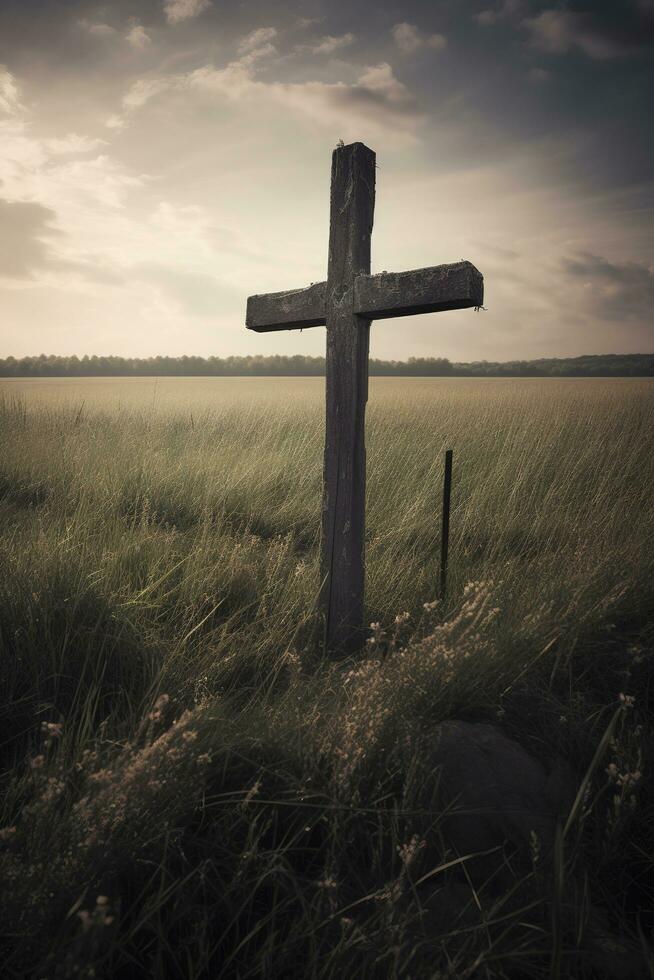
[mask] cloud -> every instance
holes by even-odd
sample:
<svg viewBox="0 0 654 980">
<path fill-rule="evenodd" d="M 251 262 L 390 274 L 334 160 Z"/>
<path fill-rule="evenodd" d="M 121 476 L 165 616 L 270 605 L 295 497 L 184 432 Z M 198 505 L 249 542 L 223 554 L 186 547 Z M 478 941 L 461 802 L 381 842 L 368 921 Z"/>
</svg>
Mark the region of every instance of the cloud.
<svg viewBox="0 0 654 980">
<path fill-rule="evenodd" d="M 409 138 L 423 117 L 413 93 L 394 75 L 392 67 L 386 62 L 362 68 L 354 82 L 324 81 L 285 82 L 262 80 L 257 75 L 261 60 L 278 52 L 267 40 L 273 29 L 260 29 L 239 43 L 240 57 L 220 69 L 208 64 L 185 74 L 143 78 L 133 84 L 122 99 L 124 115 L 111 117 L 105 125 L 117 129 L 126 125 L 128 118 L 158 96 L 168 93 L 205 95 L 213 99 L 220 96 L 228 102 L 258 106 L 266 100 L 290 111 L 310 118 L 312 123 L 338 129 L 336 135 L 360 138 L 362 127 L 373 136 L 383 130 L 386 137 L 396 140 Z"/>
<path fill-rule="evenodd" d="M 141 50 L 145 48 L 151 43 L 151 39 L 143 26 L 139 24 L 133 24 L 126 33 L 125 38 L 128 43 L 129 44 L 136 49 Z"/>
<path fill-rule="evenodd" d="M 273 27 L 261 27 L 254 30 L 240 40 L 237 47 L 239 54 L 246 54 L 258 49 L 267 48 L 269 44 L 277 35 L 277 30 Z"/>
<path fill-rule="evenodd" d="M 185 20 L 195 18 L 205 11 L 211 4 L 211 0 L 164 0 L 164 13 L 169 24 L 176 24 Z"/>
<path fill-rule="evenodd" d="M 262 82 L 252 73 L 251 66 L 236 62 L 223 69 L 215 69 L 208 66 L 190 73 L 185 82 L 190 89 L 223 95 L 233 101 L 251 101 L 259 103 L 264 97 L 287 109 L 303 114 L 317 124 L 337 128 L 340 134 L 356 136 L 364 125 L 375 132 L 384 130 L 387 136 L 403 137 L 412 131 L 421 117 L 413 94 L 397 79 L 388 63 L 365 67 L 354 83 L 311 81 L 300 83 Z"/>
<path fill-rule="evenodd" d="M 605 258 L 592 253 L 583 252 L 574 257 L 562 260 L 561 268 L 568 277 L 581 285 L 586 294 L 586 303 L 599 318 L 613 320 L 619 320 L 626 318 L 651 319 L 654 302 L 654 271 L 643 263 L 631 262 L 612 262 Z"/>
<path fill-rule="evenodd" d="M 108 129 L 119 131 L 125 128 L 128 116 L 145 105 L 158 95 L 170 89 L 173 84 L 169 77 L 154 77 L 138 79 L 127 91 L 122 100 L 123 114 L 112 114 L 106 119 L 105 124 Z"/>
<path fill-rule="evenodd" d="M 70 133 L 62 137 L 56 137 L 44 138 L 41 143 L 46 152 L 53 156 L 61 156 L 73 154 L 87 153 L 97 149 L 106 144 L 106 141 L 98 138 L 92 138 L 74 133 Z"/>
<path fill-rule="evenodd" d="M 309 46 L 310 53 L 317 55 L 324 54 L 330 55 L 335 51 L 352 44 L 355 40 L 355 35 L 349 32 L 340 36 L 333 36 L 329 35 L 321 38 L 315 46 Z"/>
<path fill-rule="evenodd" d="M 0 65 L 0 112 L 10 116 L 14 115 L 21 111 L 23 107 L 20 102 L 19 91 L 15 78 L 4 65 Z"/>
<path fill-rule="evenodd" d="M 41 204 L 30 202 L 12 202 L 0 199 L 0 276 L 17 279 L 31 278 L 34 270 L 47 264 L 48 254 L 47 244 L 43 239 L 56 233 L 56 229 L 51 226 L 56 217 L 55 212 Z"/>
<path fill-rule="evenodd" d="M 593 60 L 605 60 L 632 53 L 643 47 L 651 47 L 654 42 L 654 18 L 649 9 L 641 7 L 634 9 L 626 9 L 617 21 L 614 15 L 593 14 L 566 9 L 546 9 L 534 17 L 525 19 L 521 24 L 529 33 L 531 46 L 550 54 L 564 54 L 576 49 Z"/>
<path fill-rule="evenodd" d="M 219 311 L 223 314 L 227 311 L 240 320 L 242 316 L 243 300 L 243 292 L 219 276 L 208 272 L 186 270 L 174 264 L 143 263 L 133 266 L 130 271 L 131 276 L 137 283 L 148 283 L 156 287 L 159 293 L 166 297 L 168 304 L 180 315 L 214 319 Z"/>
<path fill-rule="evenodd" d="M 79 27 L 91 35 L 97 37 L 105 37 L 107 38 L 113 36 L 117 33 L 113 27 L 103 22 L 92 22 L 84 18 L 78 21 Z"/>
<path fill-rule="evenodd" d="M 625 0 L 620 4 L 583 4 L 587 8 L 579 11 L 566 4 L 547 7 L 528 17 L 529 0 L 505 0 L 474 15 L 472 19 L 485 28 L 503 21 L 512 22 L 514 26 L 528 32 L 530 46 L 549 54 L 558 55 L 577 50 L 592 60 L 605 60 L 629 54 L 654 45 L 654 0 Z"/>
<path fill-rule="evenodd" d="M 110 130 L 117 132 L 124 130 L 131 115 L 161 94 L 175 88 L 175 78 L 164 76 L 158 77 L 142 78 L 133 83 L 122 98 L 122 113 L 113 113 L 105 121 L 105 126 Z"/>
<path fill-rule="evenodd" d="M 473 18 L 480 26 L 491 26 L 503 20 L 511 18 L 520 12 L 524 6 L 524 0 L 505 0 L 499 7 L 486 9 L 474 15 Z"/>
<path fill-rule="evenodd" d="M 171 86 L 170 80 L 164 76 L 163 78 L 151 77 L 137 80 L 130 88 L 123 99 L 123 106 L 130 110 L 139 108 L 144 105 L 154 97 Z"/>
<path fill-rule="evenodd" d="M 0 142 L 3 148 L 0 158 L 0 185 L 6 199 L 38 201 L 46 205 L 53 203 L 59 213 L 59 199 L 68 200 L 71 193 L 77 197 L 87 190 L 92 196 L 95 182 L 95 192 L 100 200 L 105 193 L 104 176 L 114 185 L 113 199 L 117 189 L 118 173 L 116 165 L 111 163 L 105 154 L 88 159 L 88 155 L 104 145 L 103 140 L 73 133 L 58 137 L 38 137 L 32 134 L 31 118 L 25 109 L 22 114 L 0 121 Z"/>
<path fill-rule="evenodd" d="M 5 199 L 0 216 L 0 225 L 5 236 L 0 243 L 1 265 L 5 275 L 28 277 L 37 266 L 52 282 L 59 281 L 75 269 L 91 274 L 100 261 L 106 267 L 110 251 L 117 260 L 134 234 L 133 226 L 124 219 L 126 198 L 131 190 L 145 185 L 146 177 L 132 175 L 105 153 L 95 152 L 105 141 L 73 133 L 56 137 L 40 137 L 33 135 L 31 115 L 25 114 L 0 122 L 0 140 L 4 149 L 0 159 L 0 185 Z M 56 208 L 57 230 L 51 227 Z M 108 249 L 109 240 L 115 243 Z"/>
<path fill-rule="evenodd" d="M 355 85 L 343 86 L 342 97 L 347 101 L 354 103 L 360 100 L 367 102 L 374 102 L 378 105 L 393 111 L 406 109 L 410 110 L 415 108 L 415 101 L 414 97 L 404 84 L 397 79 L 391 66 L 384 62 L 375 66 L 367 67 L 360 75 Z M 337 93 L 340 87 L 336 84 L 332 86 Z"/>
<path fill-rule="evenodd" d="M 105 324 L 110 339 L 121 317 L 129 318 L 130 305 L 137 322 L 175 326 L 183 315 L 211 317 L 214 324 L 224 317 L 225 302 L 242 305 L 243 289 L 238 283 L 240 267 L 252 258 L 239 230 L 218 225 L 205 207 L 159 200 L 158 186 L 144 175 L 135 174 L 106 152 L 96 153 L 105 141 L 74 133 L 46 138 L 33 135 L 33 113 L 23 109 L 23 115 L 0 121 L 0 185 L 4 191 L 0 204 L 0 278 L 5 279 L 4 310 L 19 308 L 22 301 L 40 307 L 45 294 L 52 309 L 61 310 L 58 322 L 64 332 L 85 310 L 98 329 Z M 149 79 L 134 87 L 130 100 L 136 112 L 169 81 Z M 37 334 L 51 322 L 46 303 L 34 328 Z M 140 192 L 138 209 L 132 212 L 130 194 Z M 38 283 L 39 290 L 25 289 L 29 282 Z"/>
<path fill-rule="evenodd" d="M 396 44 L 402 51 L 410 53 L 424 47 L 428 47 L 437 50 L 441 50 L 446 46 L 447 40 L 445 36 L 439 33 L 428 35 L 422 35 L 416 26 L 407 22 L 402 22 L 394 25 L 391 31 L 391 33 Z"/>
</svg>

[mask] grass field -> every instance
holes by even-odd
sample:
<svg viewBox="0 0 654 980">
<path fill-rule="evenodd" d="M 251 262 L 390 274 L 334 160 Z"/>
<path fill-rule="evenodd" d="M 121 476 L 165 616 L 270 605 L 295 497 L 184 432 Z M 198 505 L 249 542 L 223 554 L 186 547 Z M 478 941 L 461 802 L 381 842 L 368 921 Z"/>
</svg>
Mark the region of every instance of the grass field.
<svg viewBox="0 0 654 980">
<path fill-rule="evenodd" d="M 651 775 L 654 602 L 654 382 L 646 380 L 371 379 L 368 418 L 367 619 L 378 624 L 362 663 L 331 664 L 321 656 L 316 612 L 323 425 L 322 379 L 102 379 L 0 381 L 0 738 L 3 767 L 0 842 L 5 970 L 8 977 L 534 977 L 654 976 L 651 948 L 654 861 Z M 429 737 L 435 723 L 452 718 L 494 722 L 548 766 L 563 756 L 581 788 L 553 853 L 542 856 L 509 899 L 456 865 L 424 796 L 430 779 Z M 454 448 L 449 591 L 435 607 L 443 452 Z M 442 880 L 466 907 L 464 925 L 426 913 L 424 888 Z M 408 873 L 405 846 L 426 839 L 421 875 L 443 868 L 418 886 Z"/>
</svg>

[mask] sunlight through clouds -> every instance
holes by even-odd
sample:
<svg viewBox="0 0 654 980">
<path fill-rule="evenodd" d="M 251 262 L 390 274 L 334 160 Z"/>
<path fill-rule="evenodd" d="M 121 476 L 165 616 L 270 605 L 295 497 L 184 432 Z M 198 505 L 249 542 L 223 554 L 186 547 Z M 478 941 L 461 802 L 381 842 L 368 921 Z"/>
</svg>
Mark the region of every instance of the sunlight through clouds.
<svg viewBox="0 0 654 980">
<path fill-rule="evenodd" d="M 10 116 L 19 112 L 22 108 L 19 97 L 18 89 L 14 76 L 4 66 L 0 65 L 0 112 Z"/>
<path fill-rule="evenodd" d="M 651 346 L 652 198 L 650 143 L 643 127 L 633 130 L 636 109 L 610 110 L 618 96 L 610 72 L 644 71 L 632 50 L 646 50 L 648 13 L 629 0 L 618 51 L 608 14 L 567 8 L 567 13 L 515 0 L 432 8 L 413 0 L 398 14 L 370 23 L 358 7 L 341 3 L 298 19 L 275 2 L 259 12 L 197 0 L 167 0 L 149 8 L 119 1 L 101 10 L 73 0 L 66 16 L 36 21 L 21 13 L 8 20 L 0 7 L 0 28 L 13 42 L 0 72 L 0 209 L 0 272 L 7 352 L 50 348 L 44 337 L 58 337 L 68 352 L 94 352 L 102 335 L 114 352 L 321 353 L 324 340 L 320 332 L 254 339 L 243 328 L 244 299 L 252 292 L 289 288 L 324 278 L 327 251 L 330 152 L 339 140 L 367 142 L 378 156 L 373 270 L 403 269 L 467 258 L 486 274 L 486 314 L 459 316 L 456 332 L 435 328 L 431 318 L 378 323 L 372 340 L 377 357 L 444 355 L 456 360 L 642 350 Z M 574 111 L 574 98 L 586 100 L 584 111 Z"/>
<path fill-rule="evenodd" d="M 175 24 L 181 21 L 197 17 L 206 10 L 211 4 L 211 0 L 164 0 L 164 10 L 166 18 L 170 24 Z"/>
</svg>

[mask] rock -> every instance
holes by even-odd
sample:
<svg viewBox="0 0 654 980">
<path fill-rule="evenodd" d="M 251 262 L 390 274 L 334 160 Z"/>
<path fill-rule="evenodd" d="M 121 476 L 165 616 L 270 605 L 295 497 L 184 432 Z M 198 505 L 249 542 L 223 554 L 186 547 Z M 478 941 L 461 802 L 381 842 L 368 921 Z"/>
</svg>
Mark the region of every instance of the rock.
<svg viewBox="0 0 654 980">
<path fill-rule="evenodd" d="M 543 765 L 516 742 L 491 725 L 452 720 L 442 723 L 435 728 L 435 745 L 430 754 L 430 765 L 438 770 L 429 806 L 434 809 L 447 808 L 448 813 L 441 825 L 442 843 L 459 855 L 476 854 L 496 848 L 505 850 L 508 843 L 515 872 L 531 869 L 534 847 L 544 856 L 553 843 L 557 811 L 560 807 L 561 790 L 550 779 Z"/>
</svg>

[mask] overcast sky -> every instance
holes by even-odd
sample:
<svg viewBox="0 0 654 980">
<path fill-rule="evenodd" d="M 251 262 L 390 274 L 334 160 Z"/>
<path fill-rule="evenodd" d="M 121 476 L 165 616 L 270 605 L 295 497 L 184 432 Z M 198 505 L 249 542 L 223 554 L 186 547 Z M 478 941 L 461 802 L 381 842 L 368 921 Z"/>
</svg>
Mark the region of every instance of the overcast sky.
<svg viewBox="0 0 654 980">
<path fill-rule="evenodd" d="M 444 356 L 459 360 L 654 351 L 654 165 L 651 94 L 654 89 L 654 0 L 395 0 L 265 0 L 116 0 L 103 4 L 65 0 L 0 0 L 0 354 L 165 354 L 324 353 L 324 329 L 255 335 L 244 329 L 245 298 L 251 293 L 298 287 L 326 277 L 330 158 L 337 140 L 366 142 L 378 155 L 373 273 L 469 259 L 485 274 L 487 312 L 464 311 L 378 322 L 372 326 L 372 354 L 379 357 Z"/>
</svg>

